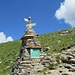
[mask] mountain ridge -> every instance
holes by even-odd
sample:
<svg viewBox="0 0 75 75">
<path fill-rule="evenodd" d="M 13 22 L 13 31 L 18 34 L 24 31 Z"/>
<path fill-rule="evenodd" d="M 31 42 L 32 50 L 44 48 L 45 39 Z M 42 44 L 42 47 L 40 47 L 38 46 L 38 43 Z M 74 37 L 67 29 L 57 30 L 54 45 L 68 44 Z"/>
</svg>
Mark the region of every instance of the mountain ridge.
<svg viewBox="0 0 75 75">
<path fill-rule="evenodd" d="M 66 49 L 67 48 L 75 45 L 75 28 L 71 28 L 71 29 L 62 30 L 55 32 L 44 34 L 38 36 L 39 40 L 44 51 L 45 52 L 49 55 L 49 54 L 58 53 L 63 49 Z M 18 56 L 18 54 L 20 50 L 21 45 L 21 41 L 20 40 L 16 40 L 16 41 L 9 42 L 0 44 L 0 75 L 9 75 L 9 74 L 14 63 L 14 62 Z"/>
</svg>

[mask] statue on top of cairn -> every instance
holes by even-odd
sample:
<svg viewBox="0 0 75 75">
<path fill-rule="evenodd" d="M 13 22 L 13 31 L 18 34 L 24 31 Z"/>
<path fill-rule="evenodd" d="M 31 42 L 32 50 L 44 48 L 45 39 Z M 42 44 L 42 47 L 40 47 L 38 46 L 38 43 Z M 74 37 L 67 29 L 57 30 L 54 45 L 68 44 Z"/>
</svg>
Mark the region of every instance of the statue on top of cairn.
<svg viewBox="0 0 75 75">
<path fill-rule="evenodd" d="M 34 26 L 37 24 L 35 23 L 31 23 L 31 17 L 27 18 L 29 19 L 25 18 L 24 17 L 24 21 L 28 22 L 27 26 L 26 24 L 27 29 L 31 29 L 33 25 Z"/>
</svg>

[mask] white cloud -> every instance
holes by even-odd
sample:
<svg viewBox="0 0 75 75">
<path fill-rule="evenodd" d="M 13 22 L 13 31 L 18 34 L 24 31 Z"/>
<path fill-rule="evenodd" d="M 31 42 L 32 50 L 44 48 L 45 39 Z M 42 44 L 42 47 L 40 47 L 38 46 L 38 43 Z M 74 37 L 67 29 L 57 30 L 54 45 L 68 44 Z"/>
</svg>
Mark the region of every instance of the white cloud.
<svg viewBox="0 0 75 75">
<path fill-rule="evenodd" d="M 4 33 L 5 32 L 0 32 L 0 43 L 5 43 L 6 42 L 13 41 L 13 38 L 11 36 L 7 37 L 6 36 Z"/>
<path fill-rule="evenodd" d="M 55 15 L 58 20 L 64 19 L 65 23 L 67 23 L 71 25 L 73 27 L 75 27 L 75 0 L 64 0 L 63 4 L 62 2 L 58 10 L 57 9 Z"/>
</svg>

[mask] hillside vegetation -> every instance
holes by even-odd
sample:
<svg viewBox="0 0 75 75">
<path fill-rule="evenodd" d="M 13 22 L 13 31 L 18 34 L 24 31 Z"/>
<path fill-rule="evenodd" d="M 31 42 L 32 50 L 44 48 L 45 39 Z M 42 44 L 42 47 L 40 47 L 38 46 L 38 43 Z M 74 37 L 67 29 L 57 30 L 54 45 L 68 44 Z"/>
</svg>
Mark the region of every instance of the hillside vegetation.
<svg viewBox="0 0 75 75">
<path fill-rule="evenodd" d="M 75 28 L 71 28 L 73 29 L 69 29 L 55 32 L 51 33 L 50 33 L 39 35 L 39 37 L 38 37 L 40 42 L 42 46 L 44 51 L 45 51 L 47 47 L 49 48 L 48 52 L 47 50 L 46 53 L 51 53 L 49 54 L 55 53 L 59 53 L 62 48 L 66 48 L 67 46 L 74 45 L 75 43 Z M 17 40 L 15 41 L 6 43 L 0 44 L 0 75 L 9 75 L 11 71 L 12 65 L 13 67 L 14 62 L 18 56 L 19 51 L 21 46 L 21 40 Z"/>
</svg>

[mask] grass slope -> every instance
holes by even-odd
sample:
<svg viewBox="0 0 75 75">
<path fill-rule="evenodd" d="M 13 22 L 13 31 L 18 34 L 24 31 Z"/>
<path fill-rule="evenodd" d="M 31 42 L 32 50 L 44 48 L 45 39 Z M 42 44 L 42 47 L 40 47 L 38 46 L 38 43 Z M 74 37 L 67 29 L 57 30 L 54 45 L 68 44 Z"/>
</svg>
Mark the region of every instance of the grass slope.
<svg viewBox="0 0 75 75">
<path fill-rule="evenodd" d="M 49 53 L 54 53 L 58 52 L 56 53 L 60 52 L 61 49 L 73 44 L 75 44 L 75 29 L 73 28 L 74 29 L 69 29 L 65 30 L 66 33 L 63 35 L 60 34 L 64 32 L 64 31 L 59 31 L 51 33 L 49 33 L 41 35 L 38 37 L 41 44 L 44 50 L 46 46 L 47 47 L 50 47 L 50 50 L 46 51 Z M 16 41 L 6 43 L 0 44 L 0 75 L 6 75 L 10 74 L 12 66 L 13 66 L 14 62 L 18 56 L 19 51 L 21 46 L 21 41 L 20 40 L 16 40 Z"/>
</svg>

